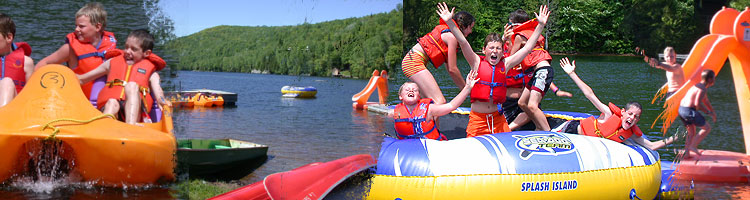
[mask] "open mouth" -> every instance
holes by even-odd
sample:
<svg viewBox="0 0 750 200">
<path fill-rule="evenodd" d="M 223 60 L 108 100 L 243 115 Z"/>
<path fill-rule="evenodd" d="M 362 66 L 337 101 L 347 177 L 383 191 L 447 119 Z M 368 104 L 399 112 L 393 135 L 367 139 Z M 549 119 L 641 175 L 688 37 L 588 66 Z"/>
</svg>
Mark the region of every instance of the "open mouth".
<svg viewBox="0 0 750 200">
<path fill-rule="evenodd" d="M 498 56 L 497 55 L 493 53 L 493 54 L 490 55 L 490 61 L 493 63 L 497 63 L 498 59 Z"/>
<path fill-rule="evenodd" d="M 407 97 L 415 97 L 415 94 L 412 92 L 408 93 L 407 92 Z"/>
<path fill-rule="evenodd" d="M 627 126 L 628 125 L 632 125 L 633 123 L 633 119 L 629 119 L 627 120 L 626 121 Z"/>
</svg>

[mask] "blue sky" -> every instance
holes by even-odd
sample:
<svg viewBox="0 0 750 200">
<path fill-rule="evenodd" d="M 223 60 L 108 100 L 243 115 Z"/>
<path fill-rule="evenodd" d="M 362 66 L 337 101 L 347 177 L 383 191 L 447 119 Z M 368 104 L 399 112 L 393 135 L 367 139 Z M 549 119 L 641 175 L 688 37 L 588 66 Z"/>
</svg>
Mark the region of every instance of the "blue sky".
<svg viewBox="0 0 750 200">
<path fill-rule="evenodd" d="M 297 25 L 305 22 L 314 23 L 354 17 L 358 17 L 391 11 L 397 7 L 401 0 L 277 0 L 215 0 L 211 1 L 201 0 L 161 0 L 160 5 L 168 16 L 175 22 L 175 34 L 179 37 L 191 34 L 204 29 L 220 25 L 267 26 Z"/>
</svg>

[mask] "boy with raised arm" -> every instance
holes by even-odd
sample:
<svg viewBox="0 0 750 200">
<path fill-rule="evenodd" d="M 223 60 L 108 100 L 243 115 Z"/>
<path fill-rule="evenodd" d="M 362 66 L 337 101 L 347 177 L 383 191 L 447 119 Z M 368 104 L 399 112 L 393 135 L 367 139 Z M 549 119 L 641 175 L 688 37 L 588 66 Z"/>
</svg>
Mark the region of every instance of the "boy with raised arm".
<svg viewBox="0 0 750 200">
<path fill-rule="evenodd" d="M 391 114 L 395 122 L 394 125 L 398 139 L 404 139 L 425 138 L 439 140 L 447 140 L 445 136 L 438 132 L 435 121 L 438 117 L 448 114 L 462 104 L 472 88 L 478 80 L 476 77 L 477 73 L 470 71 L 466 78 L 464 87 L 458 95 L 447 104 L 439 104 L 435 103 L 429 98 L 421 98 L 418 85 L 413 82 L 406 82 L 399 88 L 399 98 L 403 103 L 398 104 Z"/>
<path fill-rule="evenodd" d="M 528 43 L 516 53 L 504 58 L 503 55 L 503 45 L 502 36 L 492 33 L 487 36 L 482 51 L 485 56 L 480 56 L 475 53 L 466 39 L 460 32 L 454 23 L 450 20 L 453 15 L 453 10 L 448 10 L 448 6 L 444 3 L 438 4 L 438 8 L 437 12 L 443 20 L 449 21 L 447 24 L 458 41 L 463 54 L 473 71 L 478 72 L 479 82 L 471 91 L 471 111 L 469 123 L 467 127 L 467 137 L 473 137 L 488 134 L 503 132 L 510 132 L 507 122 L 503 115 L 498 110 L 498 104 L 502 104 L 505 100 L 506 96 L 505 74 L 510 68 L 519 64 L 531 51 L 534 46 L 534 43 Z M 545 5 L 540 7 L 540 14 L 536 17 L 540 21 L 529 40 L 536 41 L 540 35 L 547 21 L 549 15 L 549 11 Z"/>
<path fill-rule="evenodd" d="M 564 132 L 604 138 L 619 142 L 623 142 L 629 138 L 641 145 L 652 150 L 655 150 L 673 142 L 677 136 L 672 136 L 660 142 L 652 142 L 642 137 L 643 133 L 636 124 L 639 121 L 642 110 L 641 105 L 637 102 L 629 102 L 624 108 L 620 108 L 611 103 L 607 104 L 603 104 L 595 94 L 591 88 L 581 80 L 575 72 L 575 61 L 569 62 L 568 58 L 562 58 L 560 64 L 563 69 L 583 92 L 586 97 L 602 114 L 597 118 L 591 117 L 582 120 L 578 120 L 570 121 L 564 130 Z"/>
</svg>

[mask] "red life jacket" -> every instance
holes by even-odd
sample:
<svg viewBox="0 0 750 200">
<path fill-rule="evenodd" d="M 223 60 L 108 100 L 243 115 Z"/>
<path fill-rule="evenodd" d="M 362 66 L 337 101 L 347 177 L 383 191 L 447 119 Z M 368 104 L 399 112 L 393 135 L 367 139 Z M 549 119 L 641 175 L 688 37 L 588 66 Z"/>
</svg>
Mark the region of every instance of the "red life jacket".
<svg viewBox="0 0 750 200">
<path fill-rule="evenodd" d="M 500 57 L 501 61 L 497 65 L 493 66 L 487 61 L 485 60 L 485 56 L 480 56 L 481 61 L 478 69 L 477 76 L 479 80 L 471 90 L 471 102 L 477 101 L 488 102 L 491 97 L 494 103 L 499 104 L 504 102 L 506 98 L 506 76 L 504 72 L 505 68 L 504 61 Z"/>
<path fill-rule="evenodd" d="M 68 43 L 73 50 L 78 60 L 77 66 L 73 71 L 77 74 L 82 75 L 94 69 L 103 63 L 105 57 L 105 53 L 108 51 L 116 48 L 116 40 L 114 34 L 103 30 L 103 34 L 98 44 L 83 43 L 79 41 L 74 33 L 69 33 L 66 37 L 66 43 Z M 81 86 L 86 97 L 91 97 L 91 89 L 94 82 L 90 82 Z"/>
<path fill-rule="evenodd" d="M 110 69 L 107 78 L 106 86 L 102 89 L 98 97 L 97 104 L 99 108 L 103 107 L 108 99 L 126 100 L 124 85 L 129 82 L 136 82 L 139 86 L 139 90 L 143 105 L 146 111 L 150 111 L 153 101 L 153 100 L 150 94 L 150 88 L 149 79 L 153 73 L 164 68 L 166 64 L 163 59 L 152 53 L 142 60 L 132 65 L 127 65 L 126 60 L 119 50 L 115 50 L 107 53 L 107 57 L 114 56 L 110 61 Z"/>
<path fill-rule="evenodd" d="M 403 103 L 397 105 L 394 110 L 394 126 L 399 139 L 413 139 L 418 138 L 439 139 L 443 139 L 442 135 L 437 131 L 433 120 L 427 119 L 427 115 L 432 99 L 426 98 L 422 98 L 418 103 L 417 107 L 411 113 Z"/>
<path fill-rule="evenodd" d="M 544 37 L 540 35 L 535 46 L 530 54 L 524 58 L 521 64 L 524 72 L 529 68 L 536 66 L 539 62 L 544 61 L 551 61 L 552 58 L 549 54 L 544 48 L 545 41 Z M 530 38 L 539 22 L 535 18 L 524 23 L 513 29 L 514 33 L 513 38 L 515 38 L 518 34 L 528 39 Z"/>
<path fill-rule="evenodd" d="M 418 39 L 418 42 L 422 47 L 426 54 L 429 58 L 435 68 L 437 68 L 446 62 L 448 50 L 448 47 L 442 39 L 441 36 L 442 33 L 450 32 L 450 30 L 446 23 L 441 19 L 438 25 L 429 33 L 422 37 Z"/>
<path fill-rule="evenodd" d="M 16 88 L 16 92 L 18 93 L 22 90 L 26 83 L 26 75 L 24 70 L 25 62 L 25 56 L 29 56 L 32 51 L 30 45 L 24 42 L 19 42 L 17 43 L 11 44 L 11 52 L 7 55 L 3 56 L 0 60 L 2 60 L 2 64 L 0 67 L 2 67 L 2 71 L 0 75 L 0 78 L 8 77 L 12 79 L 14 83 Z"/>
<path fill-rule="evenodd" d="M 597 119 L 592 116 L 581 121 L 580 123 L 583 134 L 589 136 L 606 138 L 618 142 L 622 142 L 634 135 L 641 136 L 643 134 L 639 127 L 635 125 L 627 130 L 622 129 L 622 123 L 621 118 L 622 116 L 621 109 L 617 107 L 617 106 L 610 102 L 608 105 L 613 115 L 609 118 L 603 123 L 599 123 Z"/>
</svg>

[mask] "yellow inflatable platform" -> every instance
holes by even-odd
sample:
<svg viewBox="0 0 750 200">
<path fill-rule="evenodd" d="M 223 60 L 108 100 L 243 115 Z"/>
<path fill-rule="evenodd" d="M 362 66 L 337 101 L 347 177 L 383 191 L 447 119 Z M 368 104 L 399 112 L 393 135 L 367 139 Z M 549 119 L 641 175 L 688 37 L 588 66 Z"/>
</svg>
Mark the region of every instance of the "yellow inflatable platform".
<svg viewBox="0 0 750 200">
<path fill-rule="evenodd" d="M 23 91 L 12 101 L 0 109 L 0 115 L 6 120 L 0 120 L 0 182 L 6 182 L 18 177 L 50 175 L 54 178 L 63 177 L 77 181 L 93 183 L 100 186 L 140 186 L 175 181 L 174 170 L 175 162 L 176 140 L 172 133 L 171 108 L 165 108 L 164 119 L 160 123 L 147 124 L 143 127 L 125 124 L 105 116 L 91 105 L 84 95 L 75 74 L 69 68 L 59 65 L 48 65 L 35 72 L 27 83 Z M 47 166 L 51 162 L 55 166 Z"/>
</svg>

